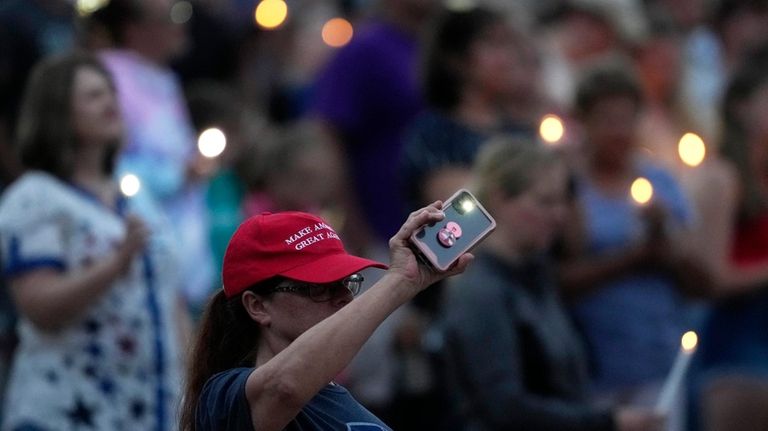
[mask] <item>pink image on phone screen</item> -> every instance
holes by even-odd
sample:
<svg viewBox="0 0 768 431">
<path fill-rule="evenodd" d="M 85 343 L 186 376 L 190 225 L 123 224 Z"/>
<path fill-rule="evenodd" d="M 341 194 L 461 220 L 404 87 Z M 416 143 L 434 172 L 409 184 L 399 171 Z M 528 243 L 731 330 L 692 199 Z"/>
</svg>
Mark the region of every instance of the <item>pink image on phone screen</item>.
<svg viewBox="0 0 768 431">
<path fill-rule="evenodd" d="M 459 224 L 455 222 L 451 221 L 446 224 L 446 226 L 438 231 L 437 236 L 438 242 L 443 246 L 447 248 L 452 247 L 455 243 L 462 235 L 462 230 Z"/>
</svg>

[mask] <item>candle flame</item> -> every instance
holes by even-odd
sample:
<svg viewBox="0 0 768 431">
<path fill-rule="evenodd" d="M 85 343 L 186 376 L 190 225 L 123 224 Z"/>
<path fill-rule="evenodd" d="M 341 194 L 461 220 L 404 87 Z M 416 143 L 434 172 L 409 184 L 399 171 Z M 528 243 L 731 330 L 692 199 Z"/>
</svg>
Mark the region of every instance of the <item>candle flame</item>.
<svg viewBox="0 0 768 431">
<path fill-rule="evenodd" d="M 562 119 L 556 115 L 552 114 L 549 114 L 544 116 L 540 124 L 539 132 L 542 139 L 549 144 L 557 144 L 563 138 L 565 131 L 564 125 Z"/>
<path fill-rule="evenodd" d="M 75 8 L 79 15 L 85 17 L 90 15 L 108 4 L 110 0 L 75 0 Z"/>
<path fill-rule="evenodd" d="M 140 191 L 141 185 L 139 178 L 133 174 L 126 174 L 121 178 L 120 183 L 120 189 L 123 194 L 128 197 L 131 197 L 135 195 Z"/>
<path fill-rule="evenodd" d="M 705 157 L 706 153 L 706 148 L 704 142 L 701 137 L 693 133 L 686 133 L 681 138 L 678 145 L 678 152 L 681 159 L 687 166 L 695 167 L 701 164 Z"/>
<path fill-rule="evenodd" d="M 261 0 L 257 6 L 255 12 L 255 19 L 257 24 L 263 28 L 271 30 L 276 28 L 283 24 L 287 17 L 288 13 L 288 6 L 284 0 Z"/>
<path fill-rule="evenodd" d="M 654 193 L 652 184 L 647 178 L 639 177 L 632 183 L 630 191 L 631 197 L 638 203 L 642 205 L 648 203 L 652 198 Z"/>
<path fill-rule="evenodd" d="M 682 336 L 681 341 L 682 348 L 687 352 L 691 352 L 695 350 L 698 342 L 698 338 L 697 334 L 693 331 L 688 331 Z"/>
<path fill-rule="evenodd" d="M 321 34 L 323 41 L 328 45 L 335 48 L 341 47 L 347 44 L 352 39 L 354 32 L 352 24 L 344 18 L 332 18 L 324 24 Z"/>
<path fill-rule="evenodd" d="M 210 128 L 203 131 L 198 138 L 198 148 L 201 154 L 206 157 L 211 158 L 219 156 L 224 150 L 226 146 L 226 136 L 219 128 Z"/>
</svg>

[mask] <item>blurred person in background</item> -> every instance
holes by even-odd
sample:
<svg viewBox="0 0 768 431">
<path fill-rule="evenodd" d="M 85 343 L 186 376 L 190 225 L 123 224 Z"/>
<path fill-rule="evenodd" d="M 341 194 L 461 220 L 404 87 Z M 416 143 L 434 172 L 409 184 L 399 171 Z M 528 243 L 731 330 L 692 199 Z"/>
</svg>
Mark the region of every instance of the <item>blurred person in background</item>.
<svg viewBox="0 0 768 431">
<path fill-rule="evenodd" d="M 484 7 L 474 6 L 469 8 L 444 9 L 437 17 L 427 40 L 423 73 L 423 86 L 428 108 L 410 128 L 402 160 L 403 178 L 400 182 L 411 202 L 417 204 L 447 198 L 467 182 L 471 165 L 480 146 L 490 136 L 503 130 L 533 133 L 529 124 L 509 124 L 505 118 L 506 98 L 512 95 L 517 58 L 513 32 L 504 16 Z"/>
<path fill-rule="evenodd" d="M 681 81 L 683 68 L 682 45 L 682 38 L 663 16 L 652 20 L 648 37 L 633 50 L 633 59 L 645 103 L 638 120 L 637 143 L 638 148 L 647 151 L 651 158 L 673 173 L 679 174 L 678 141 L 685 132 L 691 130 L 691 123 L 687 121 L 680 98 Z"/>
<path fill-rule="evenodd" d="M 617 66 L 604 66 L 592 72 L 580 84 L 576 101 L 577 112 L 584 129 L 586 162 L 582 172 L 577 172 L 573 215 L 568 221 L 565 237 L 564 256 L 559 268 L 564 294 L 570 299 L 575 322 L 586 338 L 591 362 L 592 393 L 599 399 L 610 403 L 648 405 L 654 402 L 663 380 L 670 370 L 683 333 L 688 325 L 684 293 L 700 293 L 708 287 L 701 264 L 682 244 L 692 223 L 692 207 L 672 175 L 640 156 L 636 146 L 637 119 L 644 105 L 638 85 L 629 72 Z M 635 203 L 630 196 L 631 184 L 639 177 L 645 177 L 653 186 L 652 200 L 643 205 Z"/>
<path fill-rule="evenodd" d="M 189 105 L 190 115 L 198 136 L 207 130 L 217 129 L 223 133 L 225 140 L 225 146 L 222 153 L 217 156 L 218 169 L 206 184 L 206 205 L 209 222 L 209 237 L 215 261 L 215 268 L 220 270 L 227 244 L 237 227 L 246 217 L 243 206 L 247 191 L 254 181 L 254 162 L 259 158 L 260 150 L 256 137 L 264 132 L 266 122 L 246 107 L 242 99 L 231 86 L 214 81 L 198 81 L 188 87 L 185 93 Z"/>
<path fill-rule="evenodd" d="M 75 13 L 73 2 L 65 0 L 5 0 L 0 6 L 0 188 L 8 184 L 21 174 L 22 168 L 11 144 L 23 90 L 32 67 L 43 57 L 65 51 L 73 47 L 75 40 Z"/>
<path fill-rule="evenodd" d="M 321 69 L 311 90 L 308 116 L 318 123 L 331 142 L 330 148 L 342 162 L 339 168 L 342 200 L 339 210 L 345 216 L 340 230 L 351 252 L 374 258 L 385 258 L 386 242 L 399 228 L 398 222 L 405 213 L 405 200 L 399 185 L 398 161 L 401 156 L 405 132 L 423 106 L 418 74 L 418 63 L 421 50 L 421 36 L 438 3 L 436 0 L 383 0 L 377 3 L 369 19 L 356 25 L 352 40 L 337 51 Z M 392 343 L 399 310 L 381 326 L 366 344 L 349 367 L 350 386 L 365 405 L 387 421 L 394 390 Z M 373 278 L 379 275 L 372 273 L 365 275 Z"/>
<path fill-rule="evenodd" d="M 768 3 L 764 0 L 725 0 L 720 2 L 716 10 L 714 26 L 719 36 L 722 52 L 722 59 L 726 76 L 735 72 L 748 58 L 747 54 L 756 48 L 768 42 Z M 725 85 L 725 80 L 720 84 Z"/>
<path fill-rule="evenodd" d="M 186 312 L 180 300 L 173 237 L 168 235 L 168 222 L 138 195 L 127 202 L 112 175 L 124 130 L 112 77 L 95 58 L 80 53 L 46 60 L 36 67 L 27 86 L 17 129 L 17 141 L 22 161 L 29 170 L 6 191 L 0 203 L 0 230 L 4 276 L 9 284 L 19 315 L 18 331 L 20 342 L 14 358 L 8 393 L 3 430 L 134 429 L 173 430 L 179 394 Z"/>
<path fill-rule="evenodd" d="M 569 109 L 576 93 L 578 83 L 595 64 L 611 59 L 626 57 L 626 47 L 645 35 L 645 17 L 635 0 L 568 0 L 562 2 L 544 19 L 540 28 L 542 43 L 542 79 L 547 96 L 562 110 Z"/>
<path fill-rule="evenodd" d="M 179 246 L 183 291 L 192 309 L 200 309 L 215 283 L 214 261 L 209 243 L 209 224 L 205 204 L 205 183 L 217 169 L 217 161 L 201 156 L 196 147 L 196 140 L 183 93 L 176 76 L 167 64 L 185 49 L 185 26 L 173 22 L 171 18 L 172 0 L 112 0 L 90 16 L 91 28 L 104 30 L 113 46 L 98 53 L 115 78 L 120 104 L 127 125 L 127 143 L 120 156 L 117 170 L 120 175 L 131 173 L 138 176 L 144 189 L 160 204 L 173 225 Z"/>
<path fill-rule="evenodd" d="M 321 70 L 312 91 L 309 114 L 319 122 L 331 139 L 344 162 L 342 172 L 346 179 L 343 183 L 349 188 L 344 206 L 346 218 L 342 231 L 349 233 L 350 248 L 371 256 L 398 229 L 397 222 L 405 212 L 404 200 L 398 185 L 397 161 L 401 153 L 404 133 L 422 107 L 422 98 L 419 88 L 417 66 L 420 48 L 419 38 L 437 3 L 433 0 L 383 0 L 372 20 L 359 25 L 351 42 L 339 50 Z"/>
<path fill-rule="evenodd" d="M 718 106 L 725 83 L 726 73 L 723 57 L 722 44 L 713 24 L 718 17 L 714 14 L 722 2 L 715 2 L 704 0 L 650 0 L 646 5 L 651 21 L 661 18 L 669 22 L 679 41 L 680 56 L 679 69 L 680 74 L 678 93 L 680 114 L 684 114 L 687 124 L 691 129 L 700 131 L 706 139 L 713 139 L 719 133 Z"/>
<path fill-rule="evenodd" d="M 558 290 L 554 263 L 549 253 L 567 214 L 567 184 L 568 172 L 565 162 L 551 150 L 533 141 L 500 137 L 490 142 L 481 152 L 475 165 L 473 186 L 479 199 L 497 220 L 497 230 L 480 247 L 473 264 L 465 274 L 450 281 L 440 324 L 445 338 L 445 367 L 451 384 L 446 392 L 453 401 L 452 409 L 460 416 L 458 430 L 535 430 L 539 431 L 582 430 L 662 430 L 663 418 L 647 410 L 628 408 L 597 407 L 590 401 L 588 390 L 587 357 L 580 337 L 571 322 Z"/>
<path fill-rule="evenodd" d="M 708 157 L 706 181 L 699 181 L 698 194 L 703 207 L 697 247 L 703 252 L 715 279 L 716 301 L 701 333 L 701 347 L 697 352 L 694 373 L 694 403 L 699 405 L 700 416 L 692 418 L 702 429 L 716 431 L 735 430 L 746 431 L 767 429 L 768 425 L 765 409 L 768 398 L 768 307 L 768 204 L 768 90 L 768 51 L 764 46 L 762 54 L 748 56 L 749 60 L 733 77 L 727 89 L 723 105 L 724 136 L 719 149 L 720 157 Z"/>
<path fill-rule="evenodd" d="M 509 123 L 506 110 L 514 89 L 517 62 L 515 36 L 505 16 L 493 10 L 477 5 L 464 6 L 450 5 L 439 12 L 430 26 L 425 46 L 422 79 L 427 108 L 409 128 L 400 167 L 402 174 L 398 184 L 412 205 L 421 205 L 431 200 L 446 199 L 469 181 L 471 165 L 478 150 L 488 137 L 503 130 L 522 132 L 531 130 L 524 125 Z M 420 295 L 402 311 L 394 340 L 398 360 L 396 394 L 393 410 L 395 417 L 393 424 L 397 429 L 424 429 L 440 419 L 443 413 L 440 404 L 441 383 L 432 365 L 427 339 L 428 329 L 440 302 L 442 289 L 432 289 Z"/>
<path fill-rule="evenodd" d="M 73 46 L 75 37 L 75 14 L 73 2 L 66 0 L 7 0 L 0 3 L 0 192 L 10 185 L 24 170 L 12 143 L 23 91 L 31 70 L 38 60 L 46 56 L 66 51 Z M 0 277 L 0 406 L 5 392 L 6 381 L 15 347 L 18 340 L 15 332 L 16 318 L 15 312 L 5 279 Z M 0 407 L 0 420 L 3 412 Z"/>
<path fill-rule="evenodd" d="M 336 206 L 340 200 L 339 193 L 341 189 L 340 167 L 341 163 L 326 136 L 314 123 L 304 122 L 279 129 L 264 134 L 258 153 L 254 153 L 251 158 L 251 169 L 258 171 L 251 188 L 247 191 L 243 204 L 244 214 L 248 217 L 265 212 L 300 211 L 320 214 L 329 221 L 343 221 L 344 215 L 337 212 Z"/>
</svg>

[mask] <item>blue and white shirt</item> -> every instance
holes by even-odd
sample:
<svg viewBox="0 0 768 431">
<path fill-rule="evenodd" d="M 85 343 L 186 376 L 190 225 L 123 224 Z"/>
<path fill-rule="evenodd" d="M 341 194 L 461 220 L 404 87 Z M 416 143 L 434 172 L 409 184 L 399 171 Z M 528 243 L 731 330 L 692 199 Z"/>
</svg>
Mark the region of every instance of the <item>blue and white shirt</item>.
<svg viewBox="0 0 768 431">
<path fill-rule="evenodd" d="M 47 332 L 37 327 L 20 312 L 17 330 L 20 340 L 13 362 L 6 401 L 3 429 L 13 429 L 24 424 L 47 430 L 95 429 L 100 430 L 175 430 L 177 405 L 180 392 L 180 355 L 175 316 L 179 285 L 172 251 L 160 219 L 152 218 L 145 209 L 150 207 L 137 200 L 116 206 L 118 210 L 107 207 L 86 192 L 45 173 L 32 171 L 23 176 L 8 189 L 0 201 L 0 242 L 4 277 L 12 278 L 38 268 L 53 268 L 66 273 L 81 271 L 114 251 L 125 237 L 125 223 L 121 209 L 138 213 L 153 232 L 150 244 L 144 253 L 136 257 L 129 271 L 120 278 L 71 324 L 57 332 Z"/>
</svg>

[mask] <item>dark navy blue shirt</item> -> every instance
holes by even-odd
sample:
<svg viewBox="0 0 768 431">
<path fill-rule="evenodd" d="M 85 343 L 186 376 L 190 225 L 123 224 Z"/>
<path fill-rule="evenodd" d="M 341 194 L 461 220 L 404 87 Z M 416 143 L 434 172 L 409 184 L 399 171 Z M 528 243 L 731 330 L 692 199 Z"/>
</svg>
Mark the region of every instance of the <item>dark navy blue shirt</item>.
<svg viewBox="0 0 768 431">
<path fill-rule="evenodd" d="M 206 384 L 201 394 L 196 414 L 196 430 L 201 431 L 240 431 L 253 429 L 249 405 L 246 398 L 245 387 L 248 376 L 253 372 L 254 368 L 237 368 L 214 375 Z M 392 431 L 386 425 L 354 399 L 344 387 L 337 385 L 327 385 L 311 399 L 284 429 L 290 431 Z"/>
</svg>

